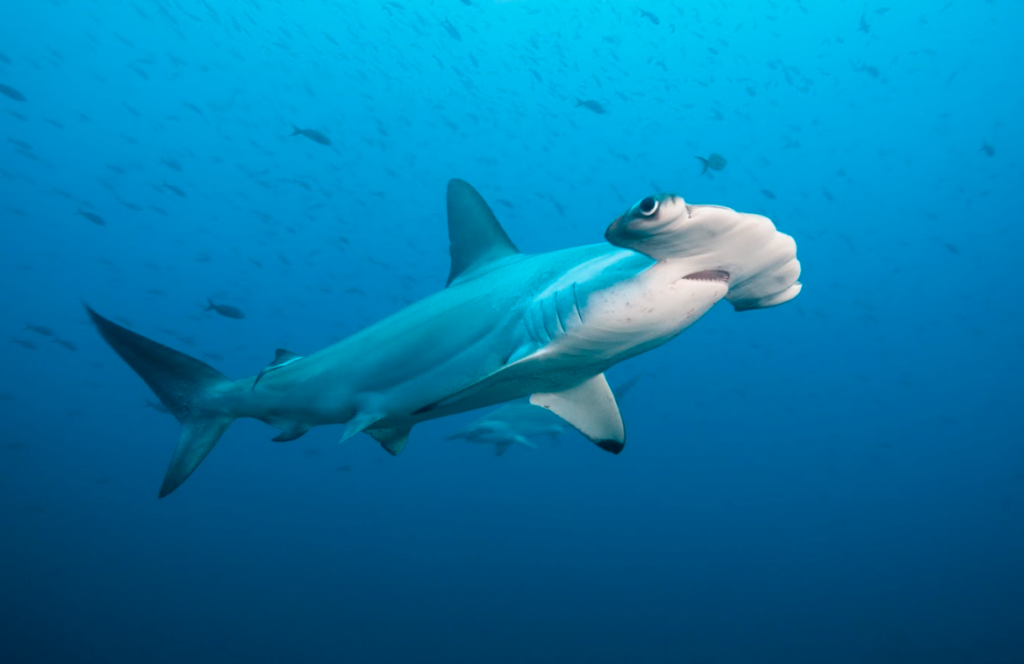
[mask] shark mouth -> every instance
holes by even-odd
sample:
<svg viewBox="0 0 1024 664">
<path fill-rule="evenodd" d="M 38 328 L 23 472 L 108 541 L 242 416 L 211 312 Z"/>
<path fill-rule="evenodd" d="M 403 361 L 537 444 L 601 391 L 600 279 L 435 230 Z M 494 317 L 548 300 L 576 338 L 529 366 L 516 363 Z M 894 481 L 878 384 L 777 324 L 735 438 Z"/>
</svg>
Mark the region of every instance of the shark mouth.
<svg viewBox="0 0 1024 664">
<path fill-rule="evenodd" d="M 687 280 L 704 281 L 728 283 L 730 277 L 729 273 L 721 270 L 704 270 L 687 275 L 683 278 Z"/>
</svg>

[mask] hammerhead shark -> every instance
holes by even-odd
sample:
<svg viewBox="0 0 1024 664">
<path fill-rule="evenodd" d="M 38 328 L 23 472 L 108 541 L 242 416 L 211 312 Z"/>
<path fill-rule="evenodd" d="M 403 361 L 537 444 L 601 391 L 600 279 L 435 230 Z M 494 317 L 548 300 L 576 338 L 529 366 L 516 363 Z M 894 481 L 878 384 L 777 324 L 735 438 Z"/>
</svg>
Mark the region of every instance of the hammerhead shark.
<svg viewBox="0 0 1024 664">
<path fill-rule="evenodd" d="M 607 227 L 605 242 L 534 255 L 520 254 L 481 195 L 465 181 L 453 179 L 446 190 L 451 263 L 447 287 L 336 343 L 306 357 L 281 349 L 259 375 L 232 381 L 203 362 L 130 331 L 85 307 L 102 337 L 138 374 L 182 425 L 182 432 L 158 496 L 168 496 L 192 474 L 235 418 L 255 418 L 281 430 L 274 441 L 292 441 L 318 425 L 345 424 L 342 441 L 365 431 L 394 456 L 404 450 L 411 428 L 420 422 L 527 397 L 531 404 L 550 410 L 603 449 L 618 455 L 625 445 L 625 427 L 604 373 L 612 365 L 662 345 L 686 329 L 723 298 L 740 311 L 776 306 L 793 299 L 801 290 L 795 241 L 762 216 L 709 205 L 691 205 L 673 194 L 645 196 Z"/>
</svg>

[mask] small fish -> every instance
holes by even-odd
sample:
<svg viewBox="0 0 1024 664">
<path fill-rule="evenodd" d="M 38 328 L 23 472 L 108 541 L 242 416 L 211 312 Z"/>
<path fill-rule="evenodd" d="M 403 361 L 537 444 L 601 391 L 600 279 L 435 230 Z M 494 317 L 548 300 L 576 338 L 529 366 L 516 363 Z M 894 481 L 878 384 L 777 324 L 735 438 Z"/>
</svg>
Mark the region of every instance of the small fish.
<svg viewBox="0 0 1024 664">
<path fill-rule="evenodd" d="M 866 34 L 870 33 L 871 27 L 866 18 L 866 14 L 862 13 L 862 15 L 860 19 L 860 23 L 858 29 L 862 32 Z"/>
<path fill-rule="evenodd" d="M 32 150 L 32 146 L 28 143 L 17 139 L 12 138 L 8 138 L 8 142 L 9 142 L 25 150 Z"/>
<path fill-rule="evenodd" d="M 451 22 L 447 19 L 445 19 L 445 22 L 441 24 L 445 29 L 448 33 L 450 37 L 457 41 L 461 42 L 462 40 L 461 36 L 459 32 Z"/>
<path fill-rule="evenodd" d="M 640 9 L 640 16 L 644 18 L 648 18 L 654 25 L 659 25 L 660 21 L 657 16 L 650 12 Z"/>
<path fill-rule="evenodd" d="M 701 161 L 702 165 L 701 175 L 705 174 L 708 170 L 720 171 L 724 169 L 728 162 L 724 157 L 716 153 L 712 153 L 706 158 L 696 156 L 696 158 Z"/>
<path fill-rule="evenodd" d="M 168 190 L 172 192 L 180 197 L 185 198 L 187 197 L 186 193 L 180 188 L 174 185 L 163 182 L 163 187 Z"/>
<path fill-rule="evenodd" d="M 300 135 L 304 136 L 317 143 L 322 145 L 329 146 L 331 145 L 331 141 L 326 135 L 319 131 L 314 129 L 301 129 L 298 127 L 293 125 L 293 131 L 291 136 Z"/>
<path fill-rule="evenodd" d="M 985 153 L 989 157 L 993 157 L 995 154 L 995 149 L 991 144 L 986 141 L 981 148 L 980 151 Z"/>
<path fill-rule="evenodd" d="M 94 213 L 86 211 L 79 209 L 77 213 L 78 215 L 83 217 L 95 224 L 101 226 L 105 226 L 106 224 L 102 217 Z"/>
<path fill-rule="evenodd" d="M 214 311 L 222 316 L 234 319 L 245 319 L 245 314 L 238 308 L 230 305 L 216 304 L 208 297 L 208 305 L 204 311 Z"/>
<path fill-rule="evenodd" d="M 0 83 L 0 93 L 16 101 L 26 101 L 26 97 L 21 92 L 14 88 L 4 84 Z"/>
<path fill-rule="evenodd" d="M 172 170 L 178 172 L 182 172 L 182 167 L 178 161 L 172 158 L 165 158 L 160 160 L 160 162 Z"/>
<path fill-rule="evenodd" d="M 858 65 L 853 63 L 852 67 L 855 72 L 861 73 L 865 73 L 873 78 L 880 78 L 880 70 L 876 67 L 870 65 L 862 64 Z"/>
<path fill-rule="evenodd" d="M 52 193 L 57 195 L 68 200 L 75 200 L 75 196 L 69 192 L 57 188 L 53 188 L 44 193 Z"/>
<path fill-rule="evenodd" d="M 48 327 L 42 326 L 34 325 L 27 323 L 24 328 L 24 330 L 31 331 L 41 336 L 54 337 L 55 335 L 54 331 Z"/>
<path fill-rule="evenodd" d="M 52 341 L 58 344 L 64 348 L 70 351 L 77 351 L 77 346 L 71 342 L 63 339 L 56 338 Z"/>
<path fill-rule="evenodd" d="M 12 343 L 16 344 L 30 350 L 34 350 L 38 348 L 36 344 L 30 341 L 21 339 L 12 339 Z"/>
<path fill-rule="evenodd" d="M 597 101 L 592 99 L 584 100 L 577 98 L 577 103 L 575 108 L 583 107 L 597 114 L 604 114 L 607 112 L 603 105 Z"/>
<path fill-rule="evenodd" d="M 763 189 L 762 188 L 761 192 L 764 196 L 770 199 L 774 200 L 776 199 L 776 195 L 771 190 Z"/>
</svg>

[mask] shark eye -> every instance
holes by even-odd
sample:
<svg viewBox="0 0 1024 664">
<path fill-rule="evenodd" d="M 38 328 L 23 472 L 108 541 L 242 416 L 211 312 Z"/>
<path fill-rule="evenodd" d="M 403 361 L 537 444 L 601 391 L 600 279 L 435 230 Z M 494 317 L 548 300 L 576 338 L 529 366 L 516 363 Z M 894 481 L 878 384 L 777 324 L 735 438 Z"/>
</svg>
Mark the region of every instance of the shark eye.
<svg viewBox="0 0 1024 664">
<path fill-rule="evenodd" d="M 659 200 L 653 196 L 649 196 L 640 201 L 637 206 L 640 213 L 644 216 L 649 217 L 655 214 L 659 207 Z"/>
</svg>

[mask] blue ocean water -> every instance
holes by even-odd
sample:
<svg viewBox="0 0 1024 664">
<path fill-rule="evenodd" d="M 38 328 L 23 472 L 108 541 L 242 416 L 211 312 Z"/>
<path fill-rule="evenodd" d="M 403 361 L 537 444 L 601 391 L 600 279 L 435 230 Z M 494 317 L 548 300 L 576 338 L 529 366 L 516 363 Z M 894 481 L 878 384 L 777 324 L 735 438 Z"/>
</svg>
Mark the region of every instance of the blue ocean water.
<svg viewBox="0 0 1024 664">
<path fill-rule="evenodd" d="M 1024 438 L 1020 422 L 1024 347 L 1014 271 L 1021 263 L 1021 1 L 878 2 L 812 0 L 663 2 L 232 0 L 53 0 L 0 6 L 0 290 L 4 335 L 0 395 L 0 662 L 831 662 L 1024 662 Z M 402 455 L 392 458 L 366 435 L 337 445 L 342 427 L 322 427 L 291 443 L 271 443 L 275 430 L 251 419 L 236 422 L 195 474 L 169 498 L 156 499 L 180 427 L 92 327 L 81 303 L 140 333 L 208 362 L 234 379 L 256 374 L 280 347 L 310 354 L 443 287 L 448 273 L 444 186 L 455 176 L 476 186 L 522 251 L 537 252 L 602 241 L 606 226 L 637 200 L 659 191 L 769 216 L 798 242 L 804 291 L 785 306 L 740 314 L 721 304 L 678 338 L 608 372 L 613 385 L 640 376 L 622 409 L 629 437 L 622 455 L 606 454 L 574 432 L 505 453 L 447 437 L 483 414 L 469 413 L 418 425 Z M 244 320 L 204 311 L 208 298 L 243 310 Z M 702 174 L 700 157 L 723 155 L 726 167 Z M 293 126 L 323 133 L 330 146 L 293 133 Z"/>
</svg>

